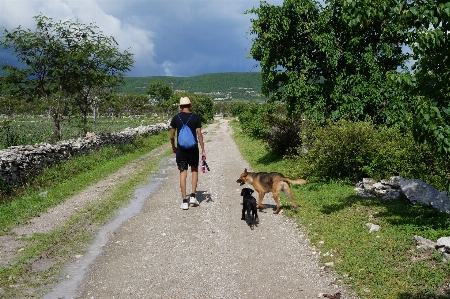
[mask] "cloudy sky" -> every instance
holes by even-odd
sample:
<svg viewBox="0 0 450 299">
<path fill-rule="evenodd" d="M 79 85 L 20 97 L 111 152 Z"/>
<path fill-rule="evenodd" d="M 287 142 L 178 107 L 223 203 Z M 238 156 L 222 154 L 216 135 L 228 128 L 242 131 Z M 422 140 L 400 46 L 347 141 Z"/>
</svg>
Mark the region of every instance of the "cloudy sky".
<svg viewBox="0 0 450 299">
<path fill-rule="evenodd" d="M 255 71 L 254 66 L 258 63 L 247 57 L 252 42 L 247 33 L 251 27 L 250 19 L 252 15 L 243 14 L 247 10 L 260 5 L 260 0 L 91 0 L 0 0 L 0 21 L 1 35 L 3 35 L 3 28 L 12 29 L 20 26 L 34 30 L 36 25 L 33 17 L 41 13 L 56 20 L 78 19 L 85 24 L 96 23 L 105 35 L 115 37 L 121 50 L 129 49 L 134 55 L 135 65 L 127 75 L 135 77 L 159 75 L 178 76 L 190 76 L 218 72 L 246 72 Z M 0 61 L 16 61 L 15 57 L 0 49 Z M 266 0 L 270 4 L 281 5 L 284 0 Z"/>
</svg>

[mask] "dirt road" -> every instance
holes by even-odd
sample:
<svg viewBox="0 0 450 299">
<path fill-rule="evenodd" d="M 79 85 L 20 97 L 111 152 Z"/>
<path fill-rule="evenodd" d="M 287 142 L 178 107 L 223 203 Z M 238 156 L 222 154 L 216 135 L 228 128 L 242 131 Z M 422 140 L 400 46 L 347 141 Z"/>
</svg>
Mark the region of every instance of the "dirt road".
<svg viewBox="0 0 450 299">
<path fill-rule="evenodd" d="M 269 208 L 259 213 L 260 224 L 252 231 L 241 218 L 241 187 L 235 182 L 239 175 L 248 164 L 244 161 L 231 137 L 231 129 L 228 125 L 228 120 L 221 119 L 217 122 L 203 129 L 206 151 L 211 171 L 204 174 L 200 172 L 197 197 L 201 205 L 184 210 L 180 210 L 181 198 L 179 187 L 179 173 L 175 165 L 174 155 L 167 159 L 159 175 L 148 181 L 150 188 L 145 186 L 136 196 L 141 198 L 142 208 L 130 218 L 121 221 L 118 227 L 106 227 L 99 235 L 96 242 L 84 256 L 64 271 L 64 278 L 44 298 L 247 298 L 318 298 L 321 293 L 334 293 L 340 290 L 343 294 L 342 298 L 351 298 L 345 288 L 336 284 L 335 278 L 318 264 L 319 252 L 310 247 L 306 237 L 293 221 L 283 216 L 273 214 L 274 202 L 270 195 L 266 195 L 264 202 Z M 122 211 L 119 215 L 131 213 Z"/>
</svg>

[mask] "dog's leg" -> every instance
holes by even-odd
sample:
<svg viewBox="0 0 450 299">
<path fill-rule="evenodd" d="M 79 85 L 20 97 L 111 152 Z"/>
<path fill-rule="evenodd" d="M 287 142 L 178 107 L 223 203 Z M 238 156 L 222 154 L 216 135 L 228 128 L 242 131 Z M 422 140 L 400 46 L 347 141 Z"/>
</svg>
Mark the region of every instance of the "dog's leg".
<svg viewBox="0 0 450 299">
<path fill-rule="evenodd" d="M 241 220 L 245 220 L 245 203 L 243 203 L 242 214 Z"/>
<path fill-rule="evenodd" d="M 251 214 L 251 210 L 250 207 L 247 207 L 247 208 L 248 224 L 252 230 L 254 229 L 253 222 L 253 218 Z"/>
<path fill-rule="evenodd" d="M 277 206 L 276 211 L 272 212 L 275 214 L 278 214 L 280 212 L 281 208 L 280 200 L 279 200 L 278 196 L 278 192 L 274 192 L 273 195 L 273 197 L 275 201 Z"/>
<path fill-rule="evenodd" d="M 256 207 L 259 209 L 266 209 L 266 207 L 262 204 L 263 196 L 264 198 L 264 193 L 265 192 L 261 191 L 262 192 L 258 191 L 259 196 L 258 198 L 258 202 Z"/>
<path fill-rule="evenodd" d="M 295 211 L 297 212 L 298 210 L 298 208 L 294 198 L 291 192 L 291 190 L 288 183 L 287 182 L 283 182 L 282 189 L 284 193 L 285 193 L 287 197 L 289 197 L 293 205 Z"/>
</svg>

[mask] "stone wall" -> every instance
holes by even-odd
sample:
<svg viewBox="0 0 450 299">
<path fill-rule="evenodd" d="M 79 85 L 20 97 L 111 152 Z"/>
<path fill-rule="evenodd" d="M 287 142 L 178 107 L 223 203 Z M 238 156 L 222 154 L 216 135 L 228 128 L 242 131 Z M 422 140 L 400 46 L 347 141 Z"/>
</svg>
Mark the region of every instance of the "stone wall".
<svg viewBox="0 0 450 299">
<path fill-rule="evenodd" d="M 42 170 L 56 163 L 74 156 L 80 155 L 92 151 L 97 150 L 104 146 L 130 143 L 138 135 L 146 136 L 159 133 L 161 131 L 170 129 L 169 123 L 161 123 L 147 126 L 141 126 L 134 128 L 127 128 L 118 133 L 97 136 L 92 133 L 88 133 L 84 138 L 62 141 L 55 144 L 43 143 L 32 145 L 15 146 L 0 151 L 0 184 L 9 186 L 18 185 L 25 183 L 27 179 L 32 178 L 39 174 Z"/>
</svg>

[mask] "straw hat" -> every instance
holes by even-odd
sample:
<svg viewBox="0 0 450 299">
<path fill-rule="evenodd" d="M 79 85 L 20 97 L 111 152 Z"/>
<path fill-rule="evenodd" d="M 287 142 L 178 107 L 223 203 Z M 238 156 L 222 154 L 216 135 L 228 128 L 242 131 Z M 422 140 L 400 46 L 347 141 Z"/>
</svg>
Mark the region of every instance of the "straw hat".
<svg viewBox="0 0 450 299">
<path fill-rule="evenodd" d="M 187 97 L 181 97 L 180 100 L 179 104 L 180 106 L 182 105 L 186 105 L 191 104 L 190 99 Z"/>
</svg>

